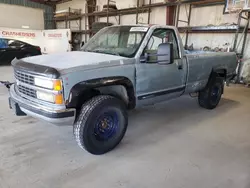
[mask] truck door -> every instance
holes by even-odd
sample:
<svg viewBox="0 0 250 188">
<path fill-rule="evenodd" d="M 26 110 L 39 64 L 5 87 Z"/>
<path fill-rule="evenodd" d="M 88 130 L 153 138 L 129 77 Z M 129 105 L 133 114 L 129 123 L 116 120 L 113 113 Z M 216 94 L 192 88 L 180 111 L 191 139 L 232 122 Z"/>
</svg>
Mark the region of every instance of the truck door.
<svg viewBox="0 0 250 188">
<path fill-rule="evenodd" d="M 170 29 L 163 28 L 159 28 L 154 30 L 151 37 L 148 42 L 146 47 L 142 54 L 142 58 L 147 54 L 156 54 L 158 47 L 161 43 L 170 42 L 174 43 L 173 44 L 174 63 L 170 64 L 164 65 L 156 63 L 148 63 L 157 60 L 155 56 L 150 56 L 148 61 L 141 61 L 136 64 L 136 83 L 137 103 L 139 106 L 142 105 L 152 104 L 172 98 L 180 96 L 184 92 L 186 79 L 187 69 L 186 61 L 180 57 L 179 44 L 174 30 Z"/>
</svg>

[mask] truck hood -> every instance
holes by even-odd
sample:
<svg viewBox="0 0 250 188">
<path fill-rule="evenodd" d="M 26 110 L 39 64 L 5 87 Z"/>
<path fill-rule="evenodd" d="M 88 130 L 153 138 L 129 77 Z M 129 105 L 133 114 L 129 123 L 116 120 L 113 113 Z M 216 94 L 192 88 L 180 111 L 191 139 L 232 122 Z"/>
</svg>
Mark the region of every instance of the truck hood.
<svg viewBox="0 0 250 188">
<path fill-rule="evenodd" d="M 128 59 L 120 56 L 111 55 L 98 53 L 86 52 L 74 51 L 76 52 L 70 52 L 58 53 L 49 55 L 35 56 L 22 59 L 25 62 L 39 65 L 53 68 L 59 71 L 61 71 L 69 69 L 82 67 L 87 68 L 96 68 L 108 66 L 112 66 L 120 64 L 124 64 L 123 60 Z"/>
</svg>

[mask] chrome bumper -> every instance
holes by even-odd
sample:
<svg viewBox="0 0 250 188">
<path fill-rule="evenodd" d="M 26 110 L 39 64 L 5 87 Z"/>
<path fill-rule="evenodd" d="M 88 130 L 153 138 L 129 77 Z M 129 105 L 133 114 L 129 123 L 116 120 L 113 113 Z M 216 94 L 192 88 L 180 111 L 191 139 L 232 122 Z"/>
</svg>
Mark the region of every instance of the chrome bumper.
<svg viewBox="0 0 250 188">
<path fill-rule="evenodd" d="M 58 109 L 46 107 L 43 105 L 38 104 L 32 101 L 26 99 L 20 96 L 16 93 L 14 85 L 13 84 L 10 88 L 10 103 L 14 103 L 17 104 L 21 111 L 28 115 L 33 117 L 39 119 L 46 121 L 53 124 L 62 125 L 73 125 L 73 124 L 75 120 L 75 113 L 76 115 L 75 109 Z"/>
</svg>

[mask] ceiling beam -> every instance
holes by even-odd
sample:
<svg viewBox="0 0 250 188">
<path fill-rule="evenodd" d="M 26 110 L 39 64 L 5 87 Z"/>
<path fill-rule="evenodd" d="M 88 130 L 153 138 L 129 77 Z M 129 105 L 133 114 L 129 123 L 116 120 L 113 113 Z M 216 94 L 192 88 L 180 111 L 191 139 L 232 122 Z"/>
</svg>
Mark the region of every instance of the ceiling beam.
<svg viewBox="0 0 250 188">
<path fill-rule="evenodd" d="M 214 1 L 221 2 L 225 0 L 181 0 L 172 2 L 159 3 L 155 3 L 150 5 L 146 4 L 141 7 L 148 8 L 167 6 L 172 6 L 182 4 L 187 4 L 202 3 L 204 4 L 211 3 L 211 1 Z"/>
<path fill-rule="evenodd" d="M 42 4 L 51 5 L 55 5 L 61 3 L 63 3 L 71 1 L 73 0 L 55 0 L 57 1 L 49 0 L 28 0 L 30 1 Z"/>
<path fill-rule="evenodd" d="M 218 3 L 223 2 L 224 4 L 225 0 L 207 0 L 205 1 L 195 2 L 191 4 L 196 5 L 201 5 L 214 3 Z"/>
</svg>

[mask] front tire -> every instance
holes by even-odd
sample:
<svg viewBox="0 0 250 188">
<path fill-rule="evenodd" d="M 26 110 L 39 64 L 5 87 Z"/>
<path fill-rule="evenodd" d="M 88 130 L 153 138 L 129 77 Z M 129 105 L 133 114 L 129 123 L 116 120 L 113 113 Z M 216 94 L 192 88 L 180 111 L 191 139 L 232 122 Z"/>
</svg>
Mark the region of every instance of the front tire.
<svg viewBox="0 0 250 188">
<path fill-rule="evenodd" d="M 120 142 L 124 136 L 127 128 L 128 120 L 126 107 L 124 103 L 120 100 L 114 97 L 106 95 L 101 95 L 92 98 L 83 105 L 74 127 L 74 132 L 75 138 L 79 146 L 83 149 L 85 149 L 92 154 L 96 155 L 100 155 L 108 152 L 115 148 Z"/>
<path fill-rule="evenodd" d="M 198 101 L 200 106 L 207 109 L 212 109 L 216 108 L 219 103 L 223 92 L 224 84 L 224 79 L 220 77 L 216 77 L 214 74 L 211 79 L 210 79 L 208 84 L 206 88 L 203 90 L 199 92 Z"/>
</svg>

